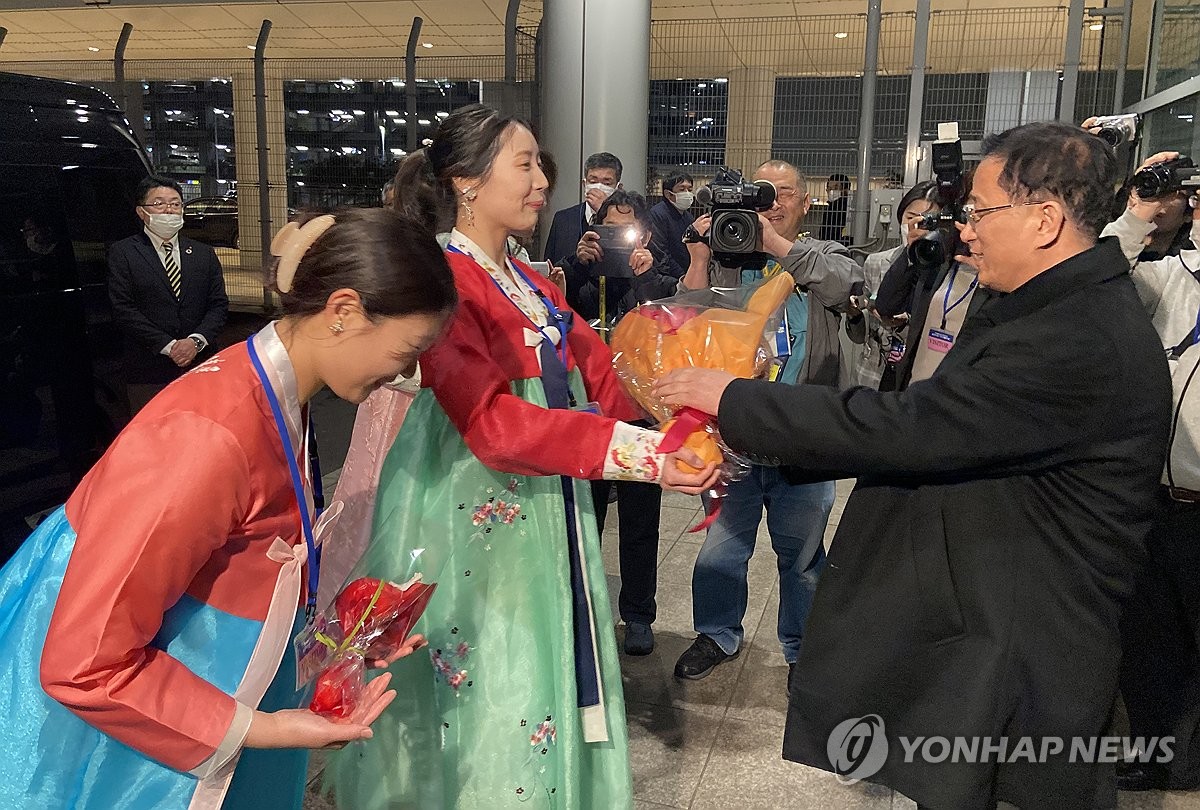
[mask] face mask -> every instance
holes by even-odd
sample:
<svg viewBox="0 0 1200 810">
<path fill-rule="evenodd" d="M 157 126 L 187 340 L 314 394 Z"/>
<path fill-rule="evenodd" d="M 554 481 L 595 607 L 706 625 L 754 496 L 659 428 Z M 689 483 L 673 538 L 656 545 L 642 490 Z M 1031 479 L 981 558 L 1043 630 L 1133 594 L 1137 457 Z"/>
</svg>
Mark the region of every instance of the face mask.
<svg viewBox="0 0 1200 810">
<path fill-rule="evenodd" d="M 672 203 L 678 210 L 685 211 L 690 208 L 694 201 L 694 193 L 690 191 L 675 192 L 675 198 Z"/>
<path fill-rule="evenodd" d="M 164 240 L 170 240 L 180 231 L 184 223 L 184 218 L 182 214 L 174 213 L 155 213 L 149 215 L 148 229 L 156 236 Z"/>
<path fill-rule="evenodd" d="M 842 196 L 842 192 L 839 190 L 830 190 L 828 193 L 828 197 L 831 202 L 840 199 Z"/>
<path fill-rule="evenodd" d="M 588 191 L 597 190 L 601 191 L 606 198 L 612 195 L 617 189 L 614 187 L 599 183 L 589 183 L 584 186 L 585 196 Z"/>
</svg>

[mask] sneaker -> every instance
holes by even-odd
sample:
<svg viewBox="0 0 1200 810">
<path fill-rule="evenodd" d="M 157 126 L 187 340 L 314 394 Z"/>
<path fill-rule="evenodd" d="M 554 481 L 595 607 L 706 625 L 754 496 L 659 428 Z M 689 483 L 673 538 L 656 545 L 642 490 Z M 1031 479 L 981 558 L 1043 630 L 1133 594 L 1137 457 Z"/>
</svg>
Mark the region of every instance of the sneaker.
<svg viewBox="0 0 1200 810">
<path fill-rule="evenodd" d="M 729 654 L 725 653 L 712 639 L 702 634 L 697 636 L 696 640 L 680 657 L 674 669 L 675 676 L 683 679 L 696 680 L 704 678 L 718 665 L 737 657 L 740 651 Z"/>
<path fill-rule="evenodd" d="M 654 637 L 650 625 L 638 622 L 626 623 L 624 642 L 624 650 L 626 654 L 634 656 L 642 656 L 650 654 L 654 648 Z"/>
</svg>

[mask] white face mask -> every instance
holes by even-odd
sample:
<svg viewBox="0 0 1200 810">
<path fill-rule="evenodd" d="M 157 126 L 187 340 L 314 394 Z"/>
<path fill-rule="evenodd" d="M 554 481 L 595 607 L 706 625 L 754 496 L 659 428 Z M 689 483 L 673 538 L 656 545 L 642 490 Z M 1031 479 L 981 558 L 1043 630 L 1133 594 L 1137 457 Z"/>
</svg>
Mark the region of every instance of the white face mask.
<svg viewBox="0 0 1200 810">
<path fill-rule="evenodd" d="M 684 191 L 674 192 L 675 199 L 671 202 L 679 211 L 685 211 L 690 208 L 694 201 L 694 193 L 691 191 Z"/>
<path fill-rule="evenodd" d="M 585 196 L 588 191 L 597 190 L 602 192 L 605 198 L 611 196 L 617 189 L 614 187 L 599 183 L 589 183 L 584 186 Z"/>
<path fill-rule="evenodd" d="M 842 196 L 842 191 L 837 189 L 828 191 L 828 198 L 831 202 L 840 199 Z"/>
<path fill-rule="evenodd" d="M 184 223 L 184 216 L 179 213 L 151 213 L 149 217 L 147 228 L 152 233 L 165 241 L 173 238 L 181 229 Z"/>
</svg>

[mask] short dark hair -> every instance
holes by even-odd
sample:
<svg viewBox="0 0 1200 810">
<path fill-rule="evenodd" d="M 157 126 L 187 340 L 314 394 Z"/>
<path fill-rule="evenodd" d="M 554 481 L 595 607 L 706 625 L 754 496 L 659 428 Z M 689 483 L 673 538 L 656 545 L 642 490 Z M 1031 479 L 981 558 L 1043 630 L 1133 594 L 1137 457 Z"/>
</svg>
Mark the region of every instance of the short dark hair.
<svg viewBox="0 0 1200 810">
<path fill-rule="evenodd" d="M 623 165 L 619 158 L 611 153 L 605 152 L 601 152 L 590 155 L 586 160 L 584 166 L 584 176 L 589 170 L 607 168 L 615 170 L 617 179 L 619 182 L 623 172 Z"/>
<path fill-rule="evenodd" d="M 849 177 L 845 174 L 839 173 L 831 174 L 827 182 L 834 182 L 846 185 L 850 185 L 851 181 Z"/>
<path fill-rule="evenodd" d="M 1061 201 L 1072 224 L 1091 239 L 1096 239 L 1108 222 L 1113 194 L 1120 180 L 1118 162 L 1111 146 L 1079 127 L 1061 122 L 1040 122 L 1019 126 L 985 138 L 982 145 L 982 159 L 995 158 L 1004 164 L 997 183 L 1016 201 L 1022 201 L 1039 194 L 1048 194 Z"/>
<path fill-rule="evenodd" d="M 138 186 L 136 197 L 138 205 L 143 205 L 151 191 L 156 188 L 164 187 L 172 189 L 182 198 L 183 196 L 181 185 L 174 179 L 161 175 L 151 174 L 141 180 Z"/>
<path fill-rule="evenodd" d="M 315 314 L 323 309 L 332 293 L 344 287 L 358 292 L 366 317 L 373 319 L 418 314 L 434 314 L 452 310 L 458 301 L 452 274 L 444 254 L 431 231 L 423 224 L 387 208 L 349 208 L 334 213 L 335 223 L 320 236 L 301 258 L 290 291 L 279 295 L 284 315 L 303 317 Z"/>
<path fill-rule="evenodd" d="M 919 200 L 926 200 L 934 202 L 931 198 L 931 193 L 936 186 L 936 182 L 932 180 L 926 180 L 918 183 L 908 190 L 901 199 L 897 206 L 896 215 L 897 221 L 903 223 L 903 214 L 908 207 Z"/>
<path fill-rule="evenodd" d="M 695 179 L 689 174 L 681 171 L 677 171 L 667 175 L 663 182 L 663 191 L 673 191 L 675 186 L 683 182 L 693 183 Z"/>
<path fill-rule="evenodd" d="M 652 227 L 652 219 L 646 199 L 639 193 L 622 189 L 618 189 L 603 202 L 593 218 L 594 223 L 603 224 L 609 210 L 613 208 L 630 208 L 637 223 L 649 231 Z"/>
</svg>

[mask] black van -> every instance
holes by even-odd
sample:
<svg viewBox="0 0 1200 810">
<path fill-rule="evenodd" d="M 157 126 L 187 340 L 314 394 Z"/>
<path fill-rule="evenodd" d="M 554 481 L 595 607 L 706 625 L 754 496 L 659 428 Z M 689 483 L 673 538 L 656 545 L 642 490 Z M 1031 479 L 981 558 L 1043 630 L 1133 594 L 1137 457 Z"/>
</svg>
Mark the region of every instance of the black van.
<svg viewBox="0 0 1200 810">
<path fill-rule="evenodd" d="M 0 72 L 0 560 L 7 559 L 45 510 L 61 503 L 129 418 L 122 375 L 120 337 L 112 319 L 106 288 L 106 252 L 109 245 L 142 229 L 134 211 L 137 184 L 149 173 L 149 164 L 125 116 L 110 97 L 96 89 L 72 83 Z"/>
</svg>

